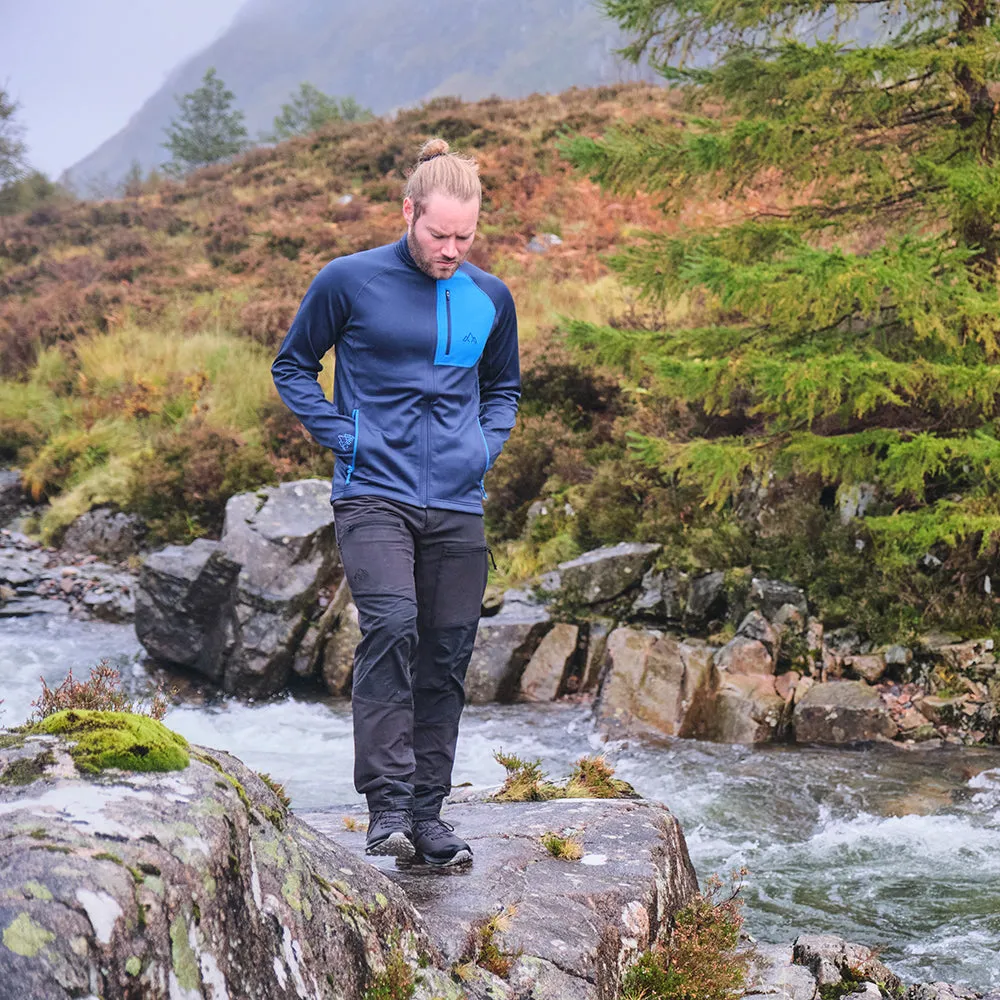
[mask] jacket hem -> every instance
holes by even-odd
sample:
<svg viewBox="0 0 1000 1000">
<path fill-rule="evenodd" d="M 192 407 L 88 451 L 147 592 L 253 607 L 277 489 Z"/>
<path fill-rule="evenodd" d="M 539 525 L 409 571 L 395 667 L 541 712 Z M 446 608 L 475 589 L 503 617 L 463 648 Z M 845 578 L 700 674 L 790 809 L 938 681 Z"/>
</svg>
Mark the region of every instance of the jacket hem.
<svg viewBox="0 0 1000 1000">
<path fill-rule="evenodd" d="M 414 496 L 401 491 L 380 487 L 352 483 L 346 487 L 334 487 L 331 496 L 331 503 L 340 500 L 364 496 L 375 496 L 393 500 L 413 506 L 422 508 L 451 510 L 483 516 L 482 502 L 478 498 L 470 501 L 446 500 L 431 498 L 424 505 Z"/>
</svg>

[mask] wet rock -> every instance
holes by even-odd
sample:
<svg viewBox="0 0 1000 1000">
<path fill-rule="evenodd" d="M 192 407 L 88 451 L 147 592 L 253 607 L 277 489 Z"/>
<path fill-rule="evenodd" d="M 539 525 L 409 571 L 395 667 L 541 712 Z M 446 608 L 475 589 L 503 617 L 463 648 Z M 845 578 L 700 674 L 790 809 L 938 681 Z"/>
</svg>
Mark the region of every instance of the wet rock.
<svg viewBox="0 0 1000 1000">
<path fill-rule="evenodd" d="M 145 533 L 145 524 L 139 516 L 105 508 L 99 508 L 88 511 L 74 520 L 67 530 L 62 541 L 62 549 L 71 552 L 87 552 L 115 562 L 121 562 L 138 553 Z"/>
<path fill-rule="evenodd" d="M 563 241 L 560 237 L 552 233 L 542 233 L 534 235 L 526 247 L 529 253 L 545 254 L 553 247 L 562 245 Z"/>
<path fill-rule="evenodd" d="M 771 652 L 763 642 L 737 634 L 737 636 L 716 652 L 714 659 L 715 667 L 720 671 L 732 674 L 774 674 L 775 665 Z"/>
<path fill-rule="evenodd" d="M 616 623 L 607 619 L 590 620 L 587 626 L 587 643 L 586 656 L 582 679 L 581 690 L 588 691 L 595 689 L 599 684 L 602 672 L 606 663 L 607 640 Z"/>
<path fill-rule="evenodd" d="M 27 501 L 20 472 L 15 469 L 1 469 L 0 474 L 0 525 L 5 524 L 16 516 Z"/>
<path fill-rule="evenodd" d="M 360 859 L 287 812 L 272 790 L 253 772 L 225 753 L 196 747 L 184 770 L 145 774 L 114 771 L 85 776 L 76 770 L 65 741 L 43 736 L 20 747 L 0 749 L 0 774 L 8 771 L 15 756 L 32 760 L 41 776 L 32 779 L 23 763 L 24 784 L 0 783 L 0 998 L 141 997 L 152 1000 L 226 996 L 262 1000 L 278 997 L 334 996 L 359 1000 L 396 947 L 415 966 L 421 953 L 434 967 L 437 951 L 423 930 L 419 915 L 398 887 Z"/>
<path fill-rule="evenodd" d="M 934 695 L 929 695 L 920 700 L 917 706 L 918 710 L 927 720 L 936 725 L 953 725 L 961 721 L 963 714 L 962 710 L 966 702 L 967 696 L 962 695 L 946 698 Z"/>
<path fill-rule="evenodd" d="M 685 618 L 693 622 L 700 622 L 722 614 L 725 608 L 724 575 L 721 571 L 715 571 L 690 579 L 685 611 Z"/>
<path fill-rule="evenodd" d="M 836 744 L 866 742 L 877 739 L 891 739 L 897 734 L 897 727 L 888 710 L 879 697 L 878 693 L 862 681 L 838 681 L 812 686 L 797 704 L 794 713 L 795 742 Z"/>
<path fill-rule="evenodd" d="M 227 504 L 223 536 L 219 544 L 200 539 L 188 547 L 172 546 L 147 558 L 140 575 L 136 612 L 136 631 L 141 642 L 154 657 L 191 667 L 221 685 L 226 692 L 249 696 L 269 695 L 283 688 L 293 670 L 296 653 L 318 611 L 319 593 L 339 568 L 327 482 L 308 479 L 235 496 Z"/>
<path fill-rule="evenodd" d="M 386 867 L 387 874 L 417 906 L 435 945 L 448 965 L 467 959 L 470 940 L 487 920 L 499 914 L 505 915 L 494 940 L 500 951 L 515 957 L 504 1000 L 522 997 L 591 1000 L 618 996 L 621 969 L 652 943 L 674 914 L 698 888 L 679 825 L 666 808 L 654 802 L 568 799 L 537 803 L 478 803 L 445 805 L 444 816 L 472 846 L 476 864 L 460 878 L 431 878 L 424 872 Z M 340 812 L 304 814 L 305 821 L 359 855 L 363 850 L 364 833 L 345 831 Z M 576 831 L 586 852 L 581 862 L 559 861 L 548 855 L 539 838 L 549 831 Z"/>
<path fill-rule="evenodd" d="M 570 602 L 592 605 L 611 600 L 618 597 L 641 581 L 660 546 L 655 544 L 621 543 L 586 553 L 578 558 L 559 565 L 562 595 Z"/>
<path fill-rule="evenodd" d="M 820 987 L 836 985 L 847 979 L 856 980 L 860 978 L 881 983 L 892 996 L 901 993 L 902 984 L 898 977 L 874 956 L 873 950 L 862 945 L 849 943 L 838 937 L 830 935 L 800 935 L 793 944 L 793 962 L 809 969 Z"/>
<path fill-rule="evenodd" d="M 802 680 L 802 675 L 797 671 L 791 670 L 776 676 L 774 680 L 775 692 L 785 703 L 794 698 L 795 691 Z"/>
<path fill-rule="evenodd" d="M 658 619 L 664 617 L 664 604 L 663 589 L 666 576 L 662 573 L 656 573 L 650 570 L 643 577 L 640 586 L 640 591 L 631 608 L 631 616 L 638 618 L 645 618 Z"/>
<path fill-rule="evenodd" d="M 982 662 L 986 662 L 992 664 L 995 660 L 993 654 L 994 643 L 992 639 L 982 639 L 941 645 L 937 650 L 937 654 L 947 666 L 957 671 L 963 672 Z"/>
<path fill-rule="evenodd" d="M 798 610 L 804 621 L 808 614 L 808 607 L 805 593 L 802 589 L 786 582 L 754 577 L 751 582 L 750 599 L 751 605 L 761 611 L 765 617 L 772 621 L 784 605 L 791 605 Z"/>
<path fill-rule="evenodd" d="M 54 615 L 59 616 L 68 615 L 71 611 L 69 604 L 64 601 L 54 598 L 47 598 L 32 595 L 24 597 L 15 597 L 0 604 L 0 618 L 28 617 L 35 615 Z"/>
<path fill-rule="evenodd" d="M 737 629 L 737 635 L 763 643 L 769 653 L 773 655 L 778 645 L 778 634 L 768 620 L 758 610 L 752 610 L 744 618 Z"/>
<path fill-rule="evenodd" d="M 847 486 L 841 486 L 837 493 L 838 511 L 841 523 L 846 525 L 855 518 L 863 517 L 871 505 L 877 499 L 877 488 L 871 483 L 857 483 Z"/>
<path fill-rule="evenodd" d="M 323 652 L 322 675 L 325 687 L 330 694 L 336 697 L 344 697 L 349 695 L 351 691 L 355 651 L 362 638 L 359 624 L 358 611 L 352 601 L 343 608 L 335 628 L 328 634 Z"/>
<path fill-rule="evenodd" d="M 615 731 L 650 730 L 661 734 L 686 736 L 701 703 L 708 695 L 711 682 L 711 666 L 712 648 L 697 642 L 681 642 L 674 638 L 649 631 L 632 628 L 618 628 L 608 638 L 606 654 L 608 666 L 594 714 L 604 729 Z"/>
<path fill-rule="evenodd" d="M 845 995 L 856 1000 L 883 1000 L 883 994 L 878 985 L 873 982 L 864 982 Z"/>
<path fill-rule="evenodd" d="M 752 744 L 772 742 L 777 738 L 783 717 L 785 702 L 776 692 L 774 676 L 767 674 L 740 674 L 732 675 L 720 673 L 713 699 L 699 721 L 699 725 L 686 735 L 728 743 Z"/>
<path fill-rule="evenodd" d="M 887 666 L 908 666 L 913 660 L 913 651 L 908 647 L 897 644 L 886 647 L 882 652 Z"/>
<path fill-rule="evenodd" d="M 815 976 L 804 966 L 792 964 L 792 946 L 757 944 L 755 948 L 756 958 L 750 970 L 744 1000 L 763 1000 L 768 997 L 777 1000 L 815 1000 L 818 991 Z"/>
<path fill-rule="evenodd" d="M 480 620 L 474 647 L 465 682 L 466 697 L 470 703 L 481 704 L 496 701 L 512 702 L 518 693 L 521 677 L 529 660 L 550 627 L 550 618 L 546 609 L 522 591 L 515 600 L 506 599 L 498 615 Z"/>
<path fill-rule="evenodd" d="M 223 687 L 227 692 L 245 695 L 267 695 L 283 689 L 291 673 L 296 651 L 307 630 L 309 621 L 316 617 L 320 588 L 329 583 L 340 564 L 335 541 L 333 513 L 329 503 L 329 483 L 322 480 L 304 480 L 232 497 L 228 502 L 220 549 L 241 567 L 233 597 L 234 622 L 233 645 L 225 661 Z"/>
<path fill-rule="evenodd" d="M 874 653 L 875 654 L 849 656 L 844 659 L 844 664 L 854 676 L 871 684 L 875 684 L 882 678 L 886 671 L 886 661 L 882 654 Z"/>
<path fill-rule="evenodd" d="M 553 701 L 559 693 L 576 656 L 579 634 L 578 626 L 565 623 L 556 623 L 544 637 L 531 657 L 520 680 L 520 701 Z"/>
<path fill-rule="evenodd" d="M 773 623 L 778 634 L 790 633 L 796 635 L 803 635 L 806 629 L 806 617 L 798 606 L 789 603 L 782 605 L 774 615 Z"/>
<path fill-rule="evenodd" d="M 232 642 L 232 590 L 242 567 L 220 550 L 218 542 L 199 538 L 187 546 L 172 545 L 150 555 L 142 565 L 136 595 L 136 635 L 153 658 L 187 667 L 217 682 L 222 681 L 226 654 Z"/>
<path fill-rule="evenodd" d="M 902 995 L 902 1000 L 974 1000 L 978 995 L 970 989 L 941 982 L 914 984 L 909 986 Z M 995 992 L 983 997 L 983 1000 L 987 1000 L 991 997 L 996 997 L 1000 996 Z"/>
</svg>

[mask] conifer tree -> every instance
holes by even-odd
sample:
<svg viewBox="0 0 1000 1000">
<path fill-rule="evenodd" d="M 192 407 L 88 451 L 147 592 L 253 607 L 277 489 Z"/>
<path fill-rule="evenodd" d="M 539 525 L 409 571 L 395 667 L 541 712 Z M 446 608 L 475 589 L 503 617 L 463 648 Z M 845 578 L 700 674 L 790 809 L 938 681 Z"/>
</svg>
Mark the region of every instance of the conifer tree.
<svg viewBox="0 0 1000 1000">
<path fill-rule="evenodd" d="M 290 101 L 282 105 L 280 114 L 274 118 L 272 133 L 262 136 L 265 141 L 278 142 L 291 137 L 315 131 L 331 121 L 353 122 L 371 120 L 373 113 L 351 97 L 340 99 L 326 94 L 310 83 L 304 82 L 292 96 Z"/>
<path fill-rule="evenodd" d="M 182 174 L 194 169 L 231 158 L 247 147 L 247 133 L 243 111 L 233 109 L 235 96 L 217 75 L 215 68 L 208 68 L 199 87 L 177 99 L 181 111 L 166 130 L 168 138 L 162 145 L 171 153 L 171 161 L 163 166 L 169 173 Z"/>
<path fill-rule="evenodd" d="M 27 150 L 22 139 L 23 127 L 17 120 L 18 105 L 10 96 L 5 89 L 0 88 L 0 186 L 18 180 L 26 171 L 25 155 Z"/>
<path fill-rule="evenodd" d="M 704 503 L 724 509 L 750 481 L 819 484 L 826 493 L 873 483 L 883 503 L 859 528 L 883 569 L 913 567 L 924 554 L 965 544 L 981 557 L 995 554 L 1000 536 L 1000 171 L 1000 132 L 994 88 L 1000 76 L 1000 2 L 985 0 L 602 0 L 631 41 L 626 55 L 646 58 L 683 95 L 677 119 L 624 125 L 597 141 L 578 136 L 567 145 L 572 159 L 602 184 L 625 193 L 643 189 L 661 198 L 665 211 L 677 214 L 692 200 L 724 200 L 730 210 L 719 223 L 649 237 L 614 258 L 613 265 L 655 303 L 686 306 L 694 320 L 650 332 L 571 323 L 570 336 L 588 354 L 615 365 L 659 394 L 684 401 L 695 418 L 656 434 L 634 435 L 632 445 L 645 461 L 698 491 Z"/>
</svg>

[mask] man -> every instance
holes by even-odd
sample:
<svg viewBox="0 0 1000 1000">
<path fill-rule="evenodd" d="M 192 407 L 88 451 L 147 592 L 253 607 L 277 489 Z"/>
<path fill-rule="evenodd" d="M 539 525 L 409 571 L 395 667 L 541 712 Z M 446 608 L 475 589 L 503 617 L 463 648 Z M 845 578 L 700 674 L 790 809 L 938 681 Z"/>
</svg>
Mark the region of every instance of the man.
<svg viewBox="0 0 1000 1000">
<path fill-rule="evenodd" d="M 403 204 L 407 235 L 397 243 L 333 260 L 312 282 L 271 370 L 280 395 L 313 436 L 337 455 L 332 494 L 339 547 L 363 634 L 356 651 L 353 687 L 356 789 L 366 796 L 370 814 L 366 852 L 444 866 L 472 862 L 472 850 L 438 814 L 450 787 L 459 720 L 464 704 L 464 679 L 474 643 L 488 568 L 482 512 L 484 480 L 514 425 L 520 388 L 515 308 L 504 283 L 466 262 L 477 228 L 482 193 L 475 161 L 451 153 L 443 139 L 428 142 L 406 186 Z M 333 347 L 336 355 L 333 401 L 327 400 L 317 382 L 321 358 Z"/>
</svg>

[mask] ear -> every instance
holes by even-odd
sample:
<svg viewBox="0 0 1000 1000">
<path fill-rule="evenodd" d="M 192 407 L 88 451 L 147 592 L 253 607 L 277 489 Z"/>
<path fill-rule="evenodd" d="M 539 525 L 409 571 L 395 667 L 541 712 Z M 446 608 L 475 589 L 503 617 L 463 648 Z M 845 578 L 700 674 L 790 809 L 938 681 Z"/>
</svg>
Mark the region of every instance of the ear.
<svg viewBox="0 0 1000 1000">
<path fill-rule="evenodd" d="M 413 225 L 414 215 L 414 204 L 413 199 L 409 197 L 404 197 L 402 211 L 408 228 Z"/>
</svg>

